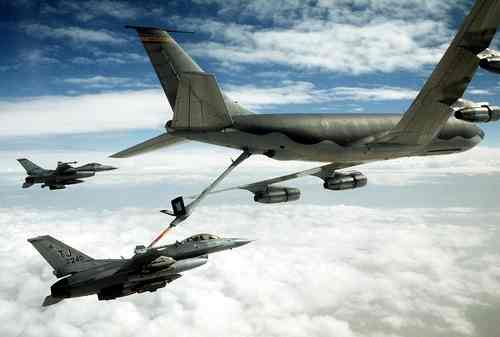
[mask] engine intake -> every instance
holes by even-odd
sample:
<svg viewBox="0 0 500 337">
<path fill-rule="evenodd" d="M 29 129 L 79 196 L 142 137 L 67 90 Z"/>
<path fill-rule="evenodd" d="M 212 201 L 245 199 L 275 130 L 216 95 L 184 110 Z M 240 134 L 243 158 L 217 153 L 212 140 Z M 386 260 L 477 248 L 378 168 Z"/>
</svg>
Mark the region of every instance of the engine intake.
<svg viewBox="0 0 500 337">
<path fill-rule="evenodd" d="M 335 173 L 333 177 L 325 178 L 323 188 L 331 190 L 344 190 L 358 188 L 363 187 L 367 185 L 367 177 L 360 172 L 353 171 L 348 173 Z"/>
<path fill-rule="evenodd" d="M 300 199 L 300 190 L 296 188 L 272 187 L 267 187 L 265 190 L 256 192 L 254 194 L 254 201 L 260 203 L 264 203 L 269 204 L 287 202 L 294 201 Z"/>
</svg>

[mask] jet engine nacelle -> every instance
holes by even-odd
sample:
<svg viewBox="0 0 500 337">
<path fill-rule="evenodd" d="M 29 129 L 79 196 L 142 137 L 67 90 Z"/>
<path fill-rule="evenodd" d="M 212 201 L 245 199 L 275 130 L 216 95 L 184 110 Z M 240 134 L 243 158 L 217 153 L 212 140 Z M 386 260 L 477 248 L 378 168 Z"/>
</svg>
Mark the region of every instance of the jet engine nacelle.
<svg viewBox="0 0 500 337">
<path fill-rule="evenodd" d="M 496 106 L 492 106 L 487 103 L 476 103 L 471 101 L 460 99 L 451 107 L 455 110 L 455 118 L 466 121 L 476 123 L 485 123 L 497 121 L 500 119 L 500 107 Z"/>
<path fill-rule="evenodd" d="M 495 73 L 500 74 L 500 52 L 494 50 L 488 49 L 487 49 L 478 55 L 479 59 L 480 58 L 479 66 L 487 71 Z"/>
<path fill-rule="evenodd" d="M 344 190 L 358 188 L 366 186 L 367 182 L 367 177 L 360 172 L 354 171 L 347 173 L 335 173 L 333 177 L 327 178 L 324 181 L 324 185 L 323 185 L 325 189 L 334 190 Z"/>
<path fill-rule="evenodd" d="M 260 203 L 264 203 L 269 204 L 286 202 L 293 201 L 300 199 L 300 190 L 296 188 L 274 187 L 268 187 L 262 191 L 258 191 L 254 193 L 254 201 Z"/>
</svg>

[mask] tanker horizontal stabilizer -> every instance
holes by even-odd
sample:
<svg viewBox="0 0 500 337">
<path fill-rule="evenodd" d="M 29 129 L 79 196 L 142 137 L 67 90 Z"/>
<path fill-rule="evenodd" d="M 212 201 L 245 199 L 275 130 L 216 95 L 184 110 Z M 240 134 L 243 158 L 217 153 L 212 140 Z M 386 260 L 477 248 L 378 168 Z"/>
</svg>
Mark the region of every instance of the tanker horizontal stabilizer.
<svg viewBox="0 0 500 337">
<path fill-rule="evenodd" d="M 178 137 L 167 133 L 165 133 L 140 143 L 122 151 L 116 153 L 110 156 L 112 158 L 126 158 L 135 156 L 150 152 L 157 150 L 161 148 L 168 147 L 187 141 L 185 138 Z"/>
</svg>

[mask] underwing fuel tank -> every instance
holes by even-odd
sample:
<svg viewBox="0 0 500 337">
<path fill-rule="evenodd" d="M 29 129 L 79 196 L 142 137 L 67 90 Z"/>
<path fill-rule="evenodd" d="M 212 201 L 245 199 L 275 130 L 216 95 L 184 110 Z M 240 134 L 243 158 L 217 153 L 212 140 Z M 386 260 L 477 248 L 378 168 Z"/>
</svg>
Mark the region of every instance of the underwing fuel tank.
<svg viewBox="0 0 500 337">
<path fill-rule="evenodd" d="M 325 189 L 334 190 L 344 190 L 358 188 L 363 187 L 367 185 L 367 177 L 360 172 L 355 171 L 347 173 L 336 173 L 333 177 L 325 179 L 324 185 L 323 185 Z"/>
<path fill-rule="evenodd" d="M 196 258 L 191 258 L 178 261 L 177 261 L 166 270 L 172 274 L 175 274 L 188 270 L 196 268 L 203 265 L 207 263 L 208 259 L 207 257 L 198 257 Z"/>
<path fill-rule="evenodd" d="M 300 190 L 296 188 L 272 187 L 268 187 L 262 191 L 258 191 L 254 193 L 254 201 L 260 203 L 264 203 L 269 204 L 286 202 L 293 201 L 300 199 Z"/>
</svg>

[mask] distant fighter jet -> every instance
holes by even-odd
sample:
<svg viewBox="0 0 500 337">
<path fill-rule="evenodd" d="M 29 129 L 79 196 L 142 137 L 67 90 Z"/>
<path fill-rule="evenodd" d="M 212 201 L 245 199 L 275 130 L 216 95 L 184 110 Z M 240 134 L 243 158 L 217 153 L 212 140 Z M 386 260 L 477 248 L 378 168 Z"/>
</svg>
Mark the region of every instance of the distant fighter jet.
<svg viewBox="0 0 500 337">
<path fill-rule="evenodd" d="M 174 40 L 168 32 L 179 32 L 152 27 L 126 26 L 136 30 L 149 57 L 173 112 L 173 118 L 164 125 L 168 132 L 110 156 L 116 158 L 129 157 L 189 140 L 223 146 L 243 151 L 239 158 L 207 189 L 191 204 L 180 208 L 183 212 L 164 212 L 176 216 L 176 224 L 187 217 L 199 200 L 207 194 L 237 165 L 254 153 L 278 160 L 294 160 L 327 162 L 324 166 L 236 187 L 253 193 L 254 201 L 262 203 L 276 203 L 297 200 L 301 196 L 298 189 L 275 184 L 304 176 L 314 176 L 322 179 L 324 188 L 330 190 L 343 190 L 364 187 L 368 178 L 358 171 L 343 172 L 339 170 L 370 162 L 403 157 L 451 154 L 468 150 L 479 144 L 484 139 L 484 132 L 475 124 L 500 120 L 500 107 L 468 101 L 462 98 L 478 67 L 494 73 L 500 73 L 500 52 L 488 49 L 500 23 L 500 0 L 476 0 L 475 4 L 444 55 L 412 104 L 404 114 L 369 114 L 305 113 L 255 114 L 228 98 L 221 90 L 214 75 L 203 71 Z M 331 57 L 336 57 L 333 50 Z"/>
<path fill-rule="evenodd" d="M 51 295 L 47 296 L 42 305 L 47 306 L 57 303 L 66 298 L 79 297 L 97 294 L 98 300 L 110 300 L 136 293 L 153 292 L 180 277 L 181 272 L 198 267 L 206 263 L 209 254 L 242 246 L 250 242 L 250 240 L 233 238 L 222 238 L 209 234 L 197 234 L 179 242 L 154 248 L 136 247 L 134 256 L 129 259 L 94 259 L 48 235 L 27 239 L 54 269 L 53 273 L 58 278 L 64 277 L 51 286 Z"/>
<path fill-rule="evenodd" d="M 51 190 L 64 189 L 65 185 L 76 184 L 84 182 L 82 179 L 94 176 L 96 172 L 114 170 L 116 167 L 104 165 L 97 163 L 91 163 L 76 167 L 69 165 L 77 162 L 58 162 L 56 170 L 48 170 L 40 167 L 24 157 L 23 159 L 17 159 L 20 164 L 24 167 L 28 175 L 25 179 L 25 181 L 22 186 L 24 188 L 28 188 L 35 184 L 41 183 L 42 188 L 47 187 Z"/>
</svg>

